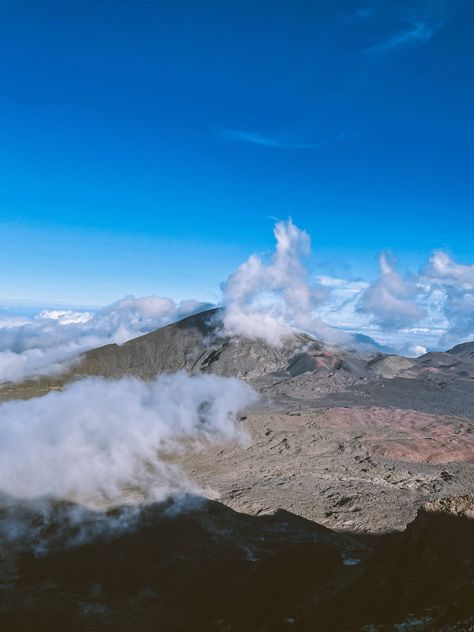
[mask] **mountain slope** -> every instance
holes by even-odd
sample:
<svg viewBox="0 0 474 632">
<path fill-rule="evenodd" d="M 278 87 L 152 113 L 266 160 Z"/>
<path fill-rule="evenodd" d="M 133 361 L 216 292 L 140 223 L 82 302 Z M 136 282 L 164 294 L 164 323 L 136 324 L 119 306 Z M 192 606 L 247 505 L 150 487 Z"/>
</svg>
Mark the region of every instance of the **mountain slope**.
<svg viewBox="0 0 474 632">
<path fill-rule="evenodd" d="M 295 333 L 288 337 L 282 347 L 276 348 L 263 341 L 236 337 L 231 338 L 221 335 L 220 309 L 216 308 L 199 313 L 140 337 L 131 340 L 120 346 L 113 344 L 84 353 L 81 363 L 74 369 L 74 373 L 84 375 L 98 375 L 115 378 L 127 375 L 132 375 L 146 379 L 154 378 L 159 373 L 185 370 L 190 373 L 211 372 L 218 375 L 251 378 L 286 368 L 297 351 L 311 344 L 321 349 L 321 345 L 305 334 Z"/>
<path fill-rule="evenodd" d="M 130 340 L 123 345 L 111 344 L 85 352 L 65 374 L 54 376 L 30 379 L 21 384 L 3 384 L 0 389 L 0 401 L 15 398 L 27 398 L 44 394 L 52 390 L 61 388 L 64 384 L 86 376 L 101 376 L 114 379 L 129 375 L 144 379 L 152 379 L 161 373 L 171 373 L 182 370 L 192 374 L 207 372 L 222 376 L 262 382 L 267 386 L 270 379 L 274 385 L 284 383 L 290 391 L 283 397 L 306 398 L 312 395 L 351 389 L 366 380 L 381 387 L 383 380 L 446 380 L 454 384 L 474 380 L 474 343 L 463 343 L 446 352 L 430 352 L 418 358 L 409 358 L 381 353 L 355 339 L 350 349 L 330 347 L 304 333 L 292 332 L 278 348 L 261 340 L 224 336 L 222 324 L 222 308 L 214 308 L 188 317 L 152 332 Z"/>
</svg>

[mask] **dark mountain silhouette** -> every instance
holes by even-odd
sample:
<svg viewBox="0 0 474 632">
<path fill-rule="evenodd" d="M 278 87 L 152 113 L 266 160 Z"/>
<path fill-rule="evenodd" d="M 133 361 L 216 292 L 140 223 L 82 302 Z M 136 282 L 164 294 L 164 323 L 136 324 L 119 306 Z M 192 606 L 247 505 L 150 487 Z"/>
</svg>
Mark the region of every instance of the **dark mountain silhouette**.
<svg viewBox="0 0 474 632">
<path fill-rule="evenodd" d="M 133 530 L 111 537 L 102 535 L 76 546 L 64 547 L 60 539 L 73 535 L 73 527 L 64 527 L 64 514 L 75 507 L 57 507 L 58 521 L 51 516 L 42 536 L 49 545 L 39 556 L 18 545 L 4 553 L 0 617 L 2 631 L 106 630 L 175 632 L 179 630 L 243 632 L 293 630 L 335 632 L 373 630 L 471 630 L 474 625 L 473 596 L 474 577 L 473 496 L 441 501 L 425 506 L 404 532 L 382 536 L 338 533 L 282 510 L 260 518 L 239 513 L 210 500 L 179 514 L 170 514 L 170 504 L 163 506 L 151 505 L 142 510 Z M 37 529 L 45 517 L 30 512 L 28 517 Z M 84 521 L 105 520 L 91 512 Z"/>
</svg>

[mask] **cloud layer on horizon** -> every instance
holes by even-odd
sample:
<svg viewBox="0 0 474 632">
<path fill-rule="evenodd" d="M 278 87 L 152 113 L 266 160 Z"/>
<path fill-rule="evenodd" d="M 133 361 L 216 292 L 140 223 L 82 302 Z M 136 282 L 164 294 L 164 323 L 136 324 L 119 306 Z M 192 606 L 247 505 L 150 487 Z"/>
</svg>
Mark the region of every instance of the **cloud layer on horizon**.
<svg viewBox="0 0 474 632">
<path fill-rule="evenodd" d="M 427 264 L 421 275 L 422 279 L 426 280 L 431 295 L 438 295 L 442 308 L 442 312 L 447 324 L 446 331 L 439 344 L 450 345 L 474 338 L 474 265 L 457 264 L 446 252 L 436 251 L 429 259 Z"/>
<path fill-rule="evenodd" d="M 391 261 L 386 253 L 381 253 L 379 260 L 380 271 L 378 279 L 361 293 L 358 302 L 358 311 L 369 314 L 383 328 L 399 328 L 419 321 L 425 316 L 425 312 L 416 301 L 418 288 L 413 281 L 403 279 L 396 269 L 395 264 Z"/>
<path fill-rule="evenodd" d="M 445 348 L 463 342 L 474 339 L 474 265 L 459 264 L 446 253 L 442 251 L 434 251 L 421 271 L 403 278 L 383 253 L 380 257 L 380 276 L 357 297 L 356 309 L 367 314 L 371 322 L 379 326 L 382 331 L 394 331 L 403 329 L 414 334 L 414 339 L 422 330 L 435 332 L 438 336 L 434 348 Z M 415 339 L 413 345 L 418 345 Z"/>
<path fill-rule="evenodd" d="M 276 346 L 294 330 L 304 331 L 331 344 L 344 344 L 353 340 L 351 333 L 362 333 L 402 354 L 420 355 L 424 348 L 444 348 L 474 338 L 474 265 L 459 264 L 444 251 L 433 252 L 421 270 L 404 275 L 398 271 L 394 261 L 384 252 L 380 257 L 380 274 L 372 284 L 362 280 L 338 279 L 309 270 L 306 264 L 311 247 L 311 237 L 289 220 L 275 223 L 274 232 L 276 244 L 273 252 L 265 255 L 253 254 L 231 274 L 222 286 L 222 304 L 224 308 L 224 334 L 263 339 Z M 66 310 L 43 310 L 34 318 L 0 315 L 0 382 L 22 380 L 29 376 L 49 375 L 63 371 L 81 353 L 90 348 L 114 342 L 118 344 L 212 306 L 195 300 L 176 302 L 168 298 L 156 296 L 137 298 L 133 297 L 124 298 L 97 312 Z"/>
<path fill-rule="evenodd" d="M 207 303 L 191 300 L 177 302 L 165 297 L 151 296 L 139 298 L 128 296 L 96 312 L 65 310 L 42 310 L 35 318 L 0 316 L 0 383 L 6 381 L 20 381 L 30 376 L 50 375 L 64 371 L 77 355 L 91 348 L 111 343 L 121 344 L 130 339 L 149 332 L 207 307 Z"/>
</svg>

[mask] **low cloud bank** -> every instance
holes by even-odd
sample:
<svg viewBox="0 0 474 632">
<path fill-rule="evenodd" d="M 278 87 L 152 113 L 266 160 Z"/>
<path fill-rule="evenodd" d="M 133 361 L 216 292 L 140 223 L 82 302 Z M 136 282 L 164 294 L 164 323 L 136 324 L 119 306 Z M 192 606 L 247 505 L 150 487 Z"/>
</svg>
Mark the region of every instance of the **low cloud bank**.
<svg viewBox="0 0 474 632">
<path fill-rule="evenodd" d="M 188 315 L 206 308 L 208 304 L 192 300 L 177 303 L 168 298 L 151 296 L 142 298 L 126 297 L 97 312 L 84 312 L 69 310 L 43 310 L 34 318 L 0 316 L 0 382 L 11 381 L 21 381 L 30 376 L 52 375 L 63 372 L 77 355 L 88 349 L 110 343 L 122 344 L 128 340 L 156 329 Z"/>
<path fill-rule="evenodd" d="M 401 332 L 407 334 L 407 342 L 411 337 L 411 343 L 407 348 L 419 351 L 421 342 L 420 335 L 424 332 L 431 333 L 434 338 L 429 346 L 433 348 L 445 348 L 466 341 L 474 339 L 474 265 L 458 264 L 444 251 L 435 251 L 430 257 L 422 270 L 417 273 L 402 277 L 384 254 L 380 258 L 380 274 L 377 280 L 366 288 L 357 298 L 356 311 L 367 314 L 370 323 L 377 325 L 381 332 Z"/>
<path fill-rule="evenodd" d="M 179 373 L 158 377 L 154 382 L 146 382 L 133 378 L 110 381 L 100 378 L 89 378 L 68 386 L 62 391 L 25 401 L 11 401 L 0 405 L 0 494 L 20 499 L 49 498 L 72 501 L 88 507 L 99 508 L 150 501 L 160 501 L 174 494 L 195 493 L 201 491 L 187 478 L 179 467 L 169 462 L 169 455 L 186 447 L 197 451 L 211 442 L 245 439 L 235 420 L 237 412 L 256 401 L 257 395 L 249 386 L 235 379 L 206 375 L 192 377 Z"/>
<path fill-rule="evenodd" d="M 474 265 L 459 264 L 443 251 L 435 252 L 420 271 L 403 274 L 397 270 L 395 260 L 386 253 L 381 253 L 379 261 L 380 269 L 378 278 L 372 283 L 356 280 L 335 279 L 324 275 L 313 277 L 305 265 L 305 260 L 310 253 L 311 241 L 309 235 L 290 220 L 276 223 L 274 231 L 277 246 L 268 260 L 254 254 L 233 273 L 223 285 L 224 319 L 224 330 L 226 334 L 262 339 L 277 346 L 294 331 L 304 331 L 330 344 L 354 344 L 354 334 L 362 333 L 393 350 L 409 355 L 418 355 L 428 348 L 443 348 L 474 338 Z"/>
<path fill-rule="evenodd" d="M 441 251 L 437 251 L 430 258 L 421 275 L 427 282 L 431 295 L 438 295 L 442 307 L 442 311 L 447 323 L 446 331 L 439 343 L 446 345 L 456 344 L 463 341 L 474 339 L 474 265 L 465 265 L 456 263 L 450 256 Z"/>
<path fill-rule="evenodd" d="M 295 330 L 306 332 L 330 344 L 354 344 L 354 334 L 363 333 L 389 349 L 414 356 L 424 348 L 433 349 L 446 348 L 463 341 L 474 339 L 474 265 L 458 264 L 445 251 L 434 252 L 420 271 L 404 274 L 398 271 L 395 262 L 385 253 L 380 256 L 380 273 L 375 281 L 335 279 L 317 271 L 309 272 L 306 263 L 311 250 L 310 236 L 290 220 L 277 222 L 274 228 L 275 250 L 267 256 L 254 254 L 234 271 L 222 286 L 223 330 L 226 335 L 260 339 L 277 346 Z M 126 297 L 97 312 L 65 310 L 43 310 L 34 318 L 0 316 L 0 382 L 21 381 L 30 376 L 52 375 L 66 370 L 78 355 L 88 349 L 113 342 L 118 344 L 212 306 L 195 300 L 177 303 L 167 297 L 151 296 L 142 298 Z"/>
</svg>

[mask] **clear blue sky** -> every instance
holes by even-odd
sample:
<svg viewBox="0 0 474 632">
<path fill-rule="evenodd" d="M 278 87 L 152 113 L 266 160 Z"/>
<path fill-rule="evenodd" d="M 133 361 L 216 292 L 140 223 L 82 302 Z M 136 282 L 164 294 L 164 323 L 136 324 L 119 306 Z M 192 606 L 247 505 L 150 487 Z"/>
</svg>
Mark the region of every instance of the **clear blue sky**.
<svg viewBox="0 0 474 632">
<path fill-rule="evenodd" d="M 432 248 L 443 247 L 461 261 L 469 262 L 474 250 L 474 3 L 468 1 L 248 1 L 75 0 L 47 1 L 0 0 L 0 301 L 101 305 L 128 293 L 209 299 L 218 293 L 218 283 L 250 253 L 272 247 L 272 217 L 291 217 L 312 235 L 316 261 L 323 272 L 347 276 L 374 275 L 377 252 L 388 247 L 407 265 L 419 265 Z"/>
</svg>

